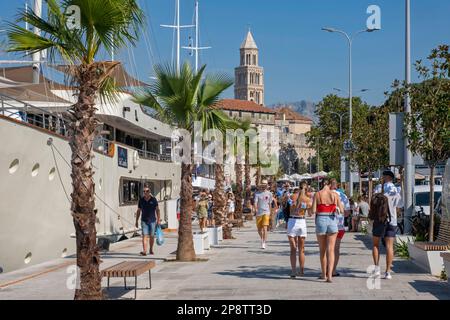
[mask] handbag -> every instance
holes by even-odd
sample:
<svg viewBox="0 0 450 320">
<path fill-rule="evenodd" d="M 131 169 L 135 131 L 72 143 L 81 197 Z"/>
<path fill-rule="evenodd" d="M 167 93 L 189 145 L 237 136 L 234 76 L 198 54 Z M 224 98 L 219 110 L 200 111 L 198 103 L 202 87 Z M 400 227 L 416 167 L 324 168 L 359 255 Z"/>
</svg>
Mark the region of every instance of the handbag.
<svg viewBox="0 0 450 320">
<path fill-rule="evenodd" d="M 158 245 L 160 246 L 163 245 L 165 241 L 163 232 L 162 231 L 160 225 L 157 225 L 155 232 L 157 246 Z"/>
</svg>

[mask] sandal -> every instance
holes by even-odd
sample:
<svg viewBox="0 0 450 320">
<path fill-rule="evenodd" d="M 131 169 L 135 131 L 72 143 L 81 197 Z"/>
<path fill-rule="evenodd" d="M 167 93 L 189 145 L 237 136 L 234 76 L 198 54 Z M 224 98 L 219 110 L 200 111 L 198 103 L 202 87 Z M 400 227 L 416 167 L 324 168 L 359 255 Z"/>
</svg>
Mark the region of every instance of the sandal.
<svg viewBox="0 0 450 320">
<path fill-rule="evenodd" d="M 330 279 L 327 279 L 326 281 L 327 283 L 331 283 L 334 282 Z"/>
<path fill-rule="evenodd" d="M 146 253 L 142 251 L 143 252 L 140 252 L 141 257 L 142 256 L 146 256 L 147 254 Z"/>
<path fill-rule="evenodd" d="M 340 276 L 340 273 L 338 273 L 334 274 L 331 276 L 336 277 Z"/>
<path fill-rule="evenodd" d="M 325 277 L 321 275 L 321 276 L 318 277 L 319 280 L 325 280 L 326 278 Z"/>
<path fill-rule="evenodd" d="M 296 274 L 292 273 L 291 273 L 290 277 L 291 279 L 295 279 L 296 278 Z"/>
</svg>

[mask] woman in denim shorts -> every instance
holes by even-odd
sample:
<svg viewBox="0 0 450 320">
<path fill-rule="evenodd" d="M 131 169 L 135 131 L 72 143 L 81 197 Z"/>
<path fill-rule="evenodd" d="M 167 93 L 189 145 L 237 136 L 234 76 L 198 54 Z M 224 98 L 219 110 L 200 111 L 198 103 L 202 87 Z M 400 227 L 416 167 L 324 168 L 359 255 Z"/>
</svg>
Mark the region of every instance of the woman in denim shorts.
<svg viewBox="0 0 450 320">
<path fill-rule="evenodd" d="M 335 254 L 335 246 L 338 230 L 337 219 L 335 212 L 337 207 L 343 212 L 344 208 L 337 194 L 330 189 L 329 184 L 329 180 L 325 179 L 323 182 L 323 189 L 315 194 L 313 205 L 313 211 L 316 215 L 316 235 L 319 243 L 321 268 L 322 272 L 319 278 L 327 281 L 328 282 L 332 282 L 332 275 L 334 266 Z"/>
</svg>

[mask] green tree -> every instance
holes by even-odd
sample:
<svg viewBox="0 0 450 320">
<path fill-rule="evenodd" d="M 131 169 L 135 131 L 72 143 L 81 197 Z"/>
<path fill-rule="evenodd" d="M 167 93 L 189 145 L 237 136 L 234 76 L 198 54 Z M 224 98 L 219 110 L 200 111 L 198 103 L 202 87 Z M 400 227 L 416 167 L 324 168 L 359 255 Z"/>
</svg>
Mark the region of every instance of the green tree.
<svg viewBox="0 0 450 320">
<path fill-rule="evenodd" d="M 143 25 L 143 13 L 135 0 L 67 0 L 60 3 L 55 0 L 47 0 L 48 12 L 45 20 L 31 11 L 20 10 L 18 20 L 8 26 L 9 51 L 31 54 L 47 50 L 49 62 L 54 62 L 61 58 L 68 64 L 72 83 L 76 89 L 77 102 L 70 108 L 70 135 L 69 142 L 72 152 L 71 162 L 72 174 L 71 172 L 73 190 L 71 196 L 72 200 L 71 209 L 76 232 L 77 262 L 80 272 L 81 287 L 75 291 L 75 299 L 102 299 L 101 280 L 99 269 L 100 259 L 98 248 L 96 244 L 94 183 L 93 178 L 94 173 L 92 165 L 92 148 L 98 122 L 95 117 L 97 98 L 113 97 L 115 89 L 110 75 L 119 63 L 96 60 L 102 50 L 110 52 L 136 42 L 139 28 Z M 65 10 L 72 5 L 79 6 L 81 14 L 80 29 L 69 30 Z M 19 25 L 24 22 L 43 31 L 41 35 L 37 35 Z"/>
<path fill-rule="evenodd" d="M 195 75 L 189 64 L 184 64 L 180 72 L 169 66 L 155 65 L 156 81 L 142 93 L 136 94 L 135 101 L 154 110 L 158 118 L 169 124 L 188 131 L 193 136 L 195 121 L 200 121 L 204 132 L 209 129 L 218 129 L 222 131 L 229 126 L 230 119 L 221 111 L 215 107 L 222 93 L 234 83 L 228 77 L 220 75 L 207 76 L 202 82 L 205 65 Z M 189 163 L 182 163 L 180 202 L 181 211 L 180 223 L 178 231 L 178 242 L 176 258 L 180 261 L 195 261 L 196 257 L 193 244 L 192 223 L 191 216 L 193 207 L 192 198 L 193 191 L 192 182 L 192 173 L 193 165 Z M 214 195 L 215 215 L 220 215 L 219 221 L 223 221 L 224 210 L 223 165 L 215 165 L 216 185 L 215 189 L 219 191 Z"/>
<path fill-rule="evenodd" d="M 353 142 L 355 146 L 355 150 L 353 150 L 351 157 L 355 165 L 359 170 L 360 173 L 367 172 L 369 183 L 369 199 L 371 199 L 372 193 L 372 180 L 374 172 L 381 168 L 389 165 L 389 148 L 388 113 L 386 107 L 381 107 L 362 110 L 354 120 Z"/>
<path fill-rule="evenodd" d="M 348 111 L 348 99 L 339 97 L 333 93 L 323 98 L 323 100 L 318 104 L 315 112 L 319 119 L 318 123 L 307 134 L 307 140 L 310 145 L 314 145 L 319 153 L 320 157 L 323 161 L 323 168 L 326 172 L 331 171 L 340 172 L 340 157 L 342 153 L 344 141 L 348 139 L 349 132 Z M 369 106 L 358 97 L 353 97 L 353 119 L 357 118 L 360 114 L 364 114 Z M 338 115 L 341 115 L 342 121 L 342 126 L 340 126 L 340 119 Z M 353 124 L 353 131 L 359 130 Z"/>
<path fill-rule="evenodd" d="M 409 140 L 409 147 L 413 153 L 421 155 L 430 168 L 430 223 L 429 240 L 433 242 L 434 236 L 434 173 L 436 165 L 444 161 L 450 157 L 450 56 L 448 45 L 442 45 L 437 48 L 432 50 L 431 54 L 426 58 L 429 62 L 430 66 L 425 66 L 422 61 L 417 61 L 416 65 L 416 69 L 424 81 L 421 84 L 407 88 L 411 94 L 411 106 L 413 112 L 405 117 L 406 127 L 406 135 Z"/>
</svg>

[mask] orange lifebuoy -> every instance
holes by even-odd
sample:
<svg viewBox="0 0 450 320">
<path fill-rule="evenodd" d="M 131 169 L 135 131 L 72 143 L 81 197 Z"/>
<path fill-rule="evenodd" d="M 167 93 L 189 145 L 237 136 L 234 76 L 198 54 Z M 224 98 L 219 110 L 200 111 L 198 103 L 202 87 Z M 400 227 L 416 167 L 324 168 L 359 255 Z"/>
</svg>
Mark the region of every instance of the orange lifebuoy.
<svg viewBox="0 0 450 320">
<path fill-rule="evenodd" d="M 115 144 L 111 142 L 109 143 L 108 152 L 108 156 L 110 157 L 114 157 L 115 151 Z"/>
</svg>

